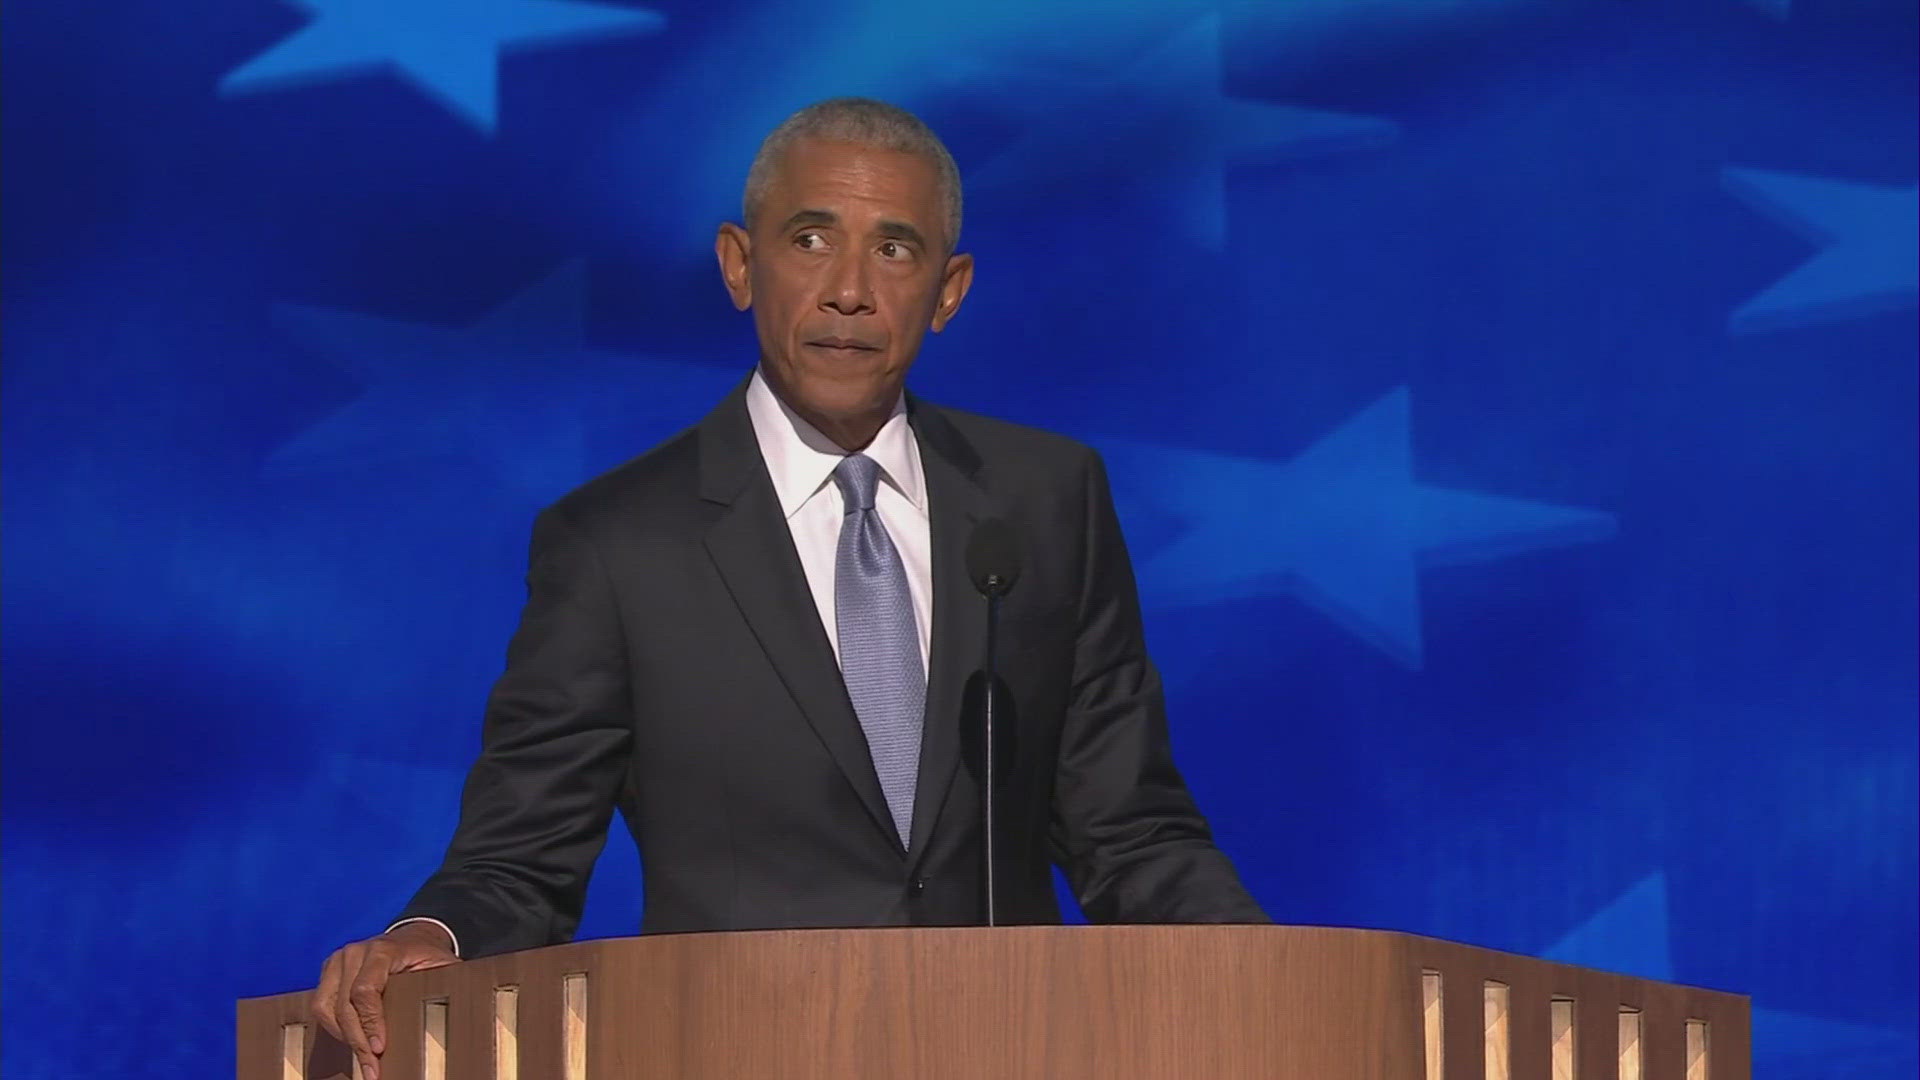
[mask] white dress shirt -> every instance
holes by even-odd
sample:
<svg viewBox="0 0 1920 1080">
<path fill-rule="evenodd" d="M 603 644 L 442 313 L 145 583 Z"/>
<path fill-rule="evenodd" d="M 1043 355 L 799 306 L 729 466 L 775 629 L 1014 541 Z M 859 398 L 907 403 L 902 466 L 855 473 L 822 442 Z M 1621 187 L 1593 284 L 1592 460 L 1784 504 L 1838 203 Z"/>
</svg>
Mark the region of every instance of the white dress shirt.
<svg viewBox="0 0 1920 1080">
<path fill-rule="evenodd" d="M 845 505 L 832 473 L 848 453 L 782 403 L 755 369 L 745 397 L 755 435 L 829 642 L 839 654 L 835 598 L 835 566 Z M 902 561 L 913 608 L 924 677 L 929 662 L 932 595 L 930 523 L 919 447 L 908 422 L 903 395 L 873 440 L 861 452 L 879 464 L 881 480 L 876 489 L 875 509 Z"/>
<path fill-rule="evenodd" d="M 756 368 L 747 387 L 746 402 L 754 434 L 823 626 L 838 662 L 835 574 L 844 503 L 832 474 L 847 453 L 778 399 Z M 875 509 L 904 565 L 915 621 L 924 678 L 929 663 L 932 594 L 930 521 L 920 451 L 909 424 L 903 394 L 886 422 L 863 452 L 880 466 L 881 483 L 876 486 Z M 437 918 L 417 917 L 395 923 L 389 930 L 410 922 L 429 922 L 445 931 L 457 957 L 460 948 L 451 928 Z"/>
</svg>

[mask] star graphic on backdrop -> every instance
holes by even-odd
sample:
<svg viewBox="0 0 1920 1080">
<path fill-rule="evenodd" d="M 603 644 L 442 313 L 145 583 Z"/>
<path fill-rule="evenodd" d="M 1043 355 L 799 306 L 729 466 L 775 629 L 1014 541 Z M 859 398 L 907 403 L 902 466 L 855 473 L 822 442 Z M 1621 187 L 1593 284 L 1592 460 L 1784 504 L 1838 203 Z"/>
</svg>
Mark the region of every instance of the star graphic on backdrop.
<svg viewBox="0 0 1920 1080">
<path fill-rule="evenodd" d="M 1733 194 L 1822 246 L 1817 254 L 1735 311 L 1729 321 L 1730 330 L 1744 333 L 1911 307 L 1920 291 L 1920 243 L 1920 187 L 1878 185 L 1729 167 L 1722 172 L 1725 185 Z"/>
<path fill-rule="evenodd" d="M 223 94 L 236 94 L 339 78 L 381 68 L 395 69 L 474 126 L 490 135 L 496 123 L 498 53 L 524 45 L 658 31 L 666 24 L 663 15 L 647 10 L 571 0 L 288 0 L 315 16 L 309 24 L 226 75 L 219 85 Z"/>
<path fill-rule="evenodd" d="M 1226 236 L 1226 167 L 1379 145 L 1396 137 L 1400 128 L 1393 121 L 1229 97 L 1222 90 L 1220 17 L 1209 14 L 1108 84 L 1056 94 L 1011 145 L 966 177 L 969 185 L 1017 190 L 1079 184 L 1096 193 L 1118 184 L 1174 196 L 1186 234 L 1205 246 L 1219 250 Z"/>
<path fill-rule="evenodd" d="M 1162 607 L 1281 593 L 1295 594 L 1412 669 L 1421 666 L 1423 651 L 1418 572 L 1424 566 L 1482 561 L 1508 554 L 1611 536 L 1616 520 L 1608 513 L 1482 494 L 1421 483 L 1413 476 L 1408 391 L 1399 387 L 1287 463 L 1136 445 L 1117 446 L 1108 453 L 1119 494 L 1181 522 L 1184 532 L 1145 561 L 1140 574 L 1149 604 Z"/>
<path fill-rule="evenodd" d="M 298 805 L 328 808 L 342 824 L 336 827 L 370 833 L 389 854 L 425 853 L 431 855 L 443 848 L 458 821 L 458 801 L 465 774 L 463 769 L 415 764 L 362 754 L 346 753 L 321 753 L 306 764 L 308 795 Z"/>
<path fill-rule="evenodd" d="M 569 264 L 469 326 L 454 328 L 407 323 L 327 308 L 277 304 L 274 319 L 295 342 L 341 366 L 364 386 L 361 395 L 282 444 L 269 458 L 270 467 L 287 472 L 406 460 L 455 457 L 492 466 L 508 485 L 549 498 L 586 479 L 586 434 L 601 425 L 617 429 L 638 449 L 680 429 L 712 407 L 740 377 L 740 371 L 712 365 L 642 358 L 590 348 L 584 339 L 585 275 L 581 265 Z"/>
<path fill-rule="evenodd" d="M 1566 933 L 1541 954 L 1544 959 L 1667 982 L 1678 981 L 1673 955 L 1671 910 L 1665 871 L 1652 872 Z M 1913 1039 L 1895 1030 L 1764 1007 L 1756 1002 L 1751 1011 L 1755 1062 L 1784 1067 L 1815 1062 L 1833 1070 L 1849 1065 L 1871 1066 L 1884 1062 L 1912 1058 Z"/>
<path fill-rule="evenodd" d="M 1665 871 L 1654 871 L 1641 879 L 1559 938 L 1540 955 L 1545 959 L 1663 981 L 1673 981 L 1675 969 L 1671 944 L 1668 889 Z"/>
</svg>

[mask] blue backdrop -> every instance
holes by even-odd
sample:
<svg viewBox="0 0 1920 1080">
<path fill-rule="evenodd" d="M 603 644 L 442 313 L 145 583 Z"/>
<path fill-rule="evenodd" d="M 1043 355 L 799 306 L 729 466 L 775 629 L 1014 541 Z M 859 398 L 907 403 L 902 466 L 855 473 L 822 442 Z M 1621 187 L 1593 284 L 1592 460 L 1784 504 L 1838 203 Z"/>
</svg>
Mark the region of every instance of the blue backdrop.
<svg viewBox="0 0 1920 1080">
<path fill-rule="evenodd" d="M 1916 11 L 1908 0 L 1295 0 L 1268 4 L 1018 0 L 946 6 L 788 0 L 185 0 L 107 5 L 5 2 L 4 1071 L 8 1079 L 228 1074 L 232 998 L 306 986 L 330 947 L 378 929 L 436 862 L 519 599 L 531 515 L 569 487 L 696 420 L 753 362 L 751 325 L 727 305 L 710 252 L 759 137 L 795 106 L 829 94 L 871 93 L 915 108 L 949 139 L 964 172 L 978 284 L 953 329 L 929 342 L 913 383 L 929 399 L 1072 433 L 1108 454 L 1188 777 L 1258 897 L 1279 920 L 1391 927 L 1753 994 L 1759 1077 L 1912 1077 L 1916 1069 Z M 632 933 L 641 871 L 623 838 L 602 859 L 582 933 Z"/>
</svg>

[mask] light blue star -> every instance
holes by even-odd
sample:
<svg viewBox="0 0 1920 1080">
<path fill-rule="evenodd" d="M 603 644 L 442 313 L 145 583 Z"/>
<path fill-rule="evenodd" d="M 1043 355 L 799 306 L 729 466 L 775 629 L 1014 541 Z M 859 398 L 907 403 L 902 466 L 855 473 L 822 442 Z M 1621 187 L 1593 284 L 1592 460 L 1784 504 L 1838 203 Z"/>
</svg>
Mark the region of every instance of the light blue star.
<svg viewBox="0 0 1920 1080">
<path fill-rule="evenodd" d="M 222 93 L 236 94 L 339 78 L 381 68 L 395 69 L 483 132 L 492 133 L 496 123 L 497 80 L 496 63 L 500 50 L 523 45 L 657 31 L 665 25 L 664 17 L 652 11 L 565 0 L 287 0 L 316 16 L 308 25 L 228 74 L 220 83 Z"/>
<path fill-rule="evenodd" d="M 1729 167 L 1722 172 L 1725 185 L 1735 195 L 1821 246 L 1819 253 L 1733 312 L 1728 326 L 1736 333 L 1804 324 L 1911 307 L 1920 291 L 1920 243 L 1920 187 L 1877 185 Z"/>
<path fill-rule="evenodd" d="M 1222 91 L 1220 17 L 1211 14 L 1176 35 L 1125 73 L 1106 85 L 1049 96 L 1046 114 L 1033 119 L 1019 139 L 966 178 L 969 185 L 1018 191 L 1078 185 L 1093 197 L 1120 187 L 1172 196 L 1188 237 L 1217 251 L 1226 236 L 1226 167 L 1379 145 L 1396 137 L 1400 128 L 1393 121 L 1227 97 Z"/>
<path fill-rule="evenodd" d="M 1541 955 L 1545 959 L 1662 981 L 1674 980 L 1667 881 L 1664 871 L 1655 871 L 1629 887 L 1626 891 L 1567 932 Z"/>
<path fill-rule="evenodd" d="M 513 488 L 549 499 L 587 478 L 586 435 L 590 430 L 613 430 L 637 452 L 692 422 L 718 401 L 745 371 L 706 364 L 647 359 L 589 348 L 584 342 L 584 271 L 571 264 L 468 327 L 454 329 L 400 322 L 333 309 L 277 305 L 275 320 L 297 343 L 339 365 L 365 386 L 360 396 L 283 444 L 271 455 L 268 466 L 287 473 L 448 458 L 484 464 Z"/>
<path fill-rule="evenodd" d="M 1419 483 L 1413 476 L 1407 389 L 1392 391 L 1288 463 L 1197 452 L 1123 445 L 1108 452 L 1121 505 L 1148 505 L 1185 526 L 1169 546 L 1145 560 L 1140 576 L 1149 605 L 1172 606 L 1282 593 L 1295 594 L 1412 669 L 1422 665 L 1423 646 L 1417 572 L 1424 566 L 1487 560 L 1501 555 L 1611 536 L 1616 520 L 1608 513 L 1485 495 Z"/>
<path fill-rule="evenodd" d="M 1672 918 L 1665 872 L 1655 870 L 1572 929 L 1542 953 L 1544 959 L 1666 982 L 1677 981 L 1672 944 Z M 1845 1065 L 1866 1066 L 1901 1059 L 1912 1060 L 1914 1039 L 1896 1030 L 1765 1007 L 1756 1001 L 1751 1011 L 1754 1059 L 1781 1069 L 1818 1063 L 1836 1071 L 1805 1075 L 1869 1075 L 1868 1071 L 1844 1071 Z"/>
</svg>

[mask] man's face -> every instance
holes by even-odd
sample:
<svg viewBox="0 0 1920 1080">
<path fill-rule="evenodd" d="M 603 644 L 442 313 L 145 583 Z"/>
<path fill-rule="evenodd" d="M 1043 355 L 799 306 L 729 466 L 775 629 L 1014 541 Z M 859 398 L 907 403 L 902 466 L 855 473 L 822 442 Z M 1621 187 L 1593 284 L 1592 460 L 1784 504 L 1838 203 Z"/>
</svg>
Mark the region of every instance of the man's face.
<svg viewBox="0 0 1920 1080">
<path fill-rule="evenodd" d="M 765 377 L 787 404 L 831 436 L 891 411 L 928 326 L 940 331 L 957 309 L 971 281 L 971 257 L 949 254 L 953 241 L 947 234 L 937 167 L 916 155 L 805 138 L 788 148 L 763 198 L 750 232 L 723 224 L 715 247 L 735 307 L 753 311 Z"/>
</svg>

